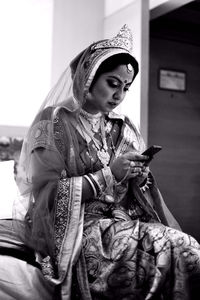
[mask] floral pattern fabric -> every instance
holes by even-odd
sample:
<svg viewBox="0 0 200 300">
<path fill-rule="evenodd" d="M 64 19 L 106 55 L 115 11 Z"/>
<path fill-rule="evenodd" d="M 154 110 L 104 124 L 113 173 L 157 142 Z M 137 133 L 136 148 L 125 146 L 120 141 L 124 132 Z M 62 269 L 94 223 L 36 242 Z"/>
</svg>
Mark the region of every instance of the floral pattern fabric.
<svg viewBox="0 0 200 300">
<path fill-rule="evenodd" d="M 84 250 L 88 272 L 90 287 L 93 299 L 114 299 L 118 300 L 127 299 L 141 299 L 186 300 L 184 299 L 193 300 L 187 283 L 195 276 L 200 277 L 200 246 L 194 238 L 178 230 L 163 225 L 158 223 L 144 223 L 139 220 L 132 220 L 127 217 L 127 220 L 121 219 L 106 219 L 95 221 L 89 221 L 85 224 L 84 237 Z"/>
</svg>

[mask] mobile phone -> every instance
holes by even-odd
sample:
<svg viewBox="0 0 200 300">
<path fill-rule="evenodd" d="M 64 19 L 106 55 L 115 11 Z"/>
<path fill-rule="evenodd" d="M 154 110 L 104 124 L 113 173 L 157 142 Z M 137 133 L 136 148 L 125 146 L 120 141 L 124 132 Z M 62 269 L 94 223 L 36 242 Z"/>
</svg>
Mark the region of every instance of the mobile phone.
<svg viewBox="0 0 200 300">
<path fill-rule="evenodd" d="M 148 163 L 152 160 L 155 154 L 161 150 L 162 150 L 162 147 L 158 145 L 153 145 L 151 146 L 142 153 L 142 155 L 145 155 L 149 157 L 150 158 L 146 161 L 144 162 Z"/>
</svg>

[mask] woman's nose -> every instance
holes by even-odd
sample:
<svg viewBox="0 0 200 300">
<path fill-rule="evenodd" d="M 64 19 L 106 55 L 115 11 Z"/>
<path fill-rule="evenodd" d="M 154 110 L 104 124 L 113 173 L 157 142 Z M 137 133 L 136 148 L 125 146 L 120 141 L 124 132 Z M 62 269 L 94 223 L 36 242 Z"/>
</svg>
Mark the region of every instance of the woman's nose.
<svg viewBox="0 0 200 300">
<path fill-rule="evenodd" d="M 124 93 L 122 89 L 118 89 L 117 92 L 116 90 L 113 96 L 114 99 L 120 101 L 121 99 L 122 101 L 124 97 Z"/>
</svg>

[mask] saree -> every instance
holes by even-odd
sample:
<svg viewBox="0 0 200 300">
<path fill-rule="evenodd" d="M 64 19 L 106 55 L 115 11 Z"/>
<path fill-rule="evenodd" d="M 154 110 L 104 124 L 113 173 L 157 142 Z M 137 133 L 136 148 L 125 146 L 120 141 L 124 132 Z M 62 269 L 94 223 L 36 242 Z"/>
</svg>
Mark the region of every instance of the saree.
<svg viewBox="0 0 200 300">
<path fill-rule="evenodd" d="M 26 244 L 30 244 L 41 256 L 40 263 L 44 277 L 52 283 L 61 287 L 61 299 L 110 299 L 168 299 L 172 300 L 185 299 L 191 299 L 191 282 L 195 282 L 200 273 L 200 246 L 194 238 L 182 232 L 178 224 L 165 204 L 152 174 L 150 172 L 146 185 L 141 187 L 136 186 L 132 183 L 122 198 L 127 200 L 116 203 L 97 198 L 91 198 L 83 204 L 81 200 L 82 175 L 97 171 L 102 167 L 94 150 L 92 162 L 89 157 L 85 139 L 74 125 L 74 119 L 66 110 L 62 109 L 58 112 L 54 128 L 54 141 L 47 141 L 48 115 L 52 111 L 48 109 L 39 123 L 33 127 L 32 152 L 34 169 L 32 174 L 35 197 L 35 201 L 29 209 L 26 216 Z M 105 118 L 106 122 L 106 136 L 111 159 L 131 150 L 136 150 L 141 153 L 144 149 L 144 143 L 136 128 L 128 119 L 110 112 Z M 55 144 L 59 152 L 49 150 Z M 112 152 L 111 137 L 115 147 L 115 152 Z M 63 156 L 63 166 L 60 162 L 58 155 Z M 73 132 L 73 139 L 68 139 L 68 132 L 71 137 Z M 39 127 L 41 135 L 37 134 Z M 43 152 L 45 146 L 48 151 Z M 45 169 L 43 164 L 45 158 Z"/>
</svg>

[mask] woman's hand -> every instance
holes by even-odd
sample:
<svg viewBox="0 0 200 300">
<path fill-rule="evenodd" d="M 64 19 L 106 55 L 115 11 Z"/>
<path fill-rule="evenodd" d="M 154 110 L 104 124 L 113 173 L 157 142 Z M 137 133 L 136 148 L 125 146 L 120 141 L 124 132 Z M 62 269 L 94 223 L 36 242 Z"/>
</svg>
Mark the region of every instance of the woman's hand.
<svg viewBox="0 0 200 300">
<path fill-rule="evenodd" d="M 144 161 L 148 160 L 148 156 L 143 155 L 133 151 L 132 152 L 128 152 L 120 156 L 114 160 L 110 166 L 112 172 L 118 182 L 123 181 L 130 180 L 128 179 L 134 178 L 138 184 L 141 184 L 147 177 L 149 170 L 148 172 L 148 167 L 144 165 Z"/>
<path fill-rule="evenodd" d="M 133 179 L 133 183 L 135 183 L 139 186 L 141 186 L 145 184 L 146 182 L 146 180 L 148 176 L 149 172 L 149 168 L 148 166 L 144 166 L 144 168 L 141 174 L 137 176 L 134 178 Z"/>
</svg>

